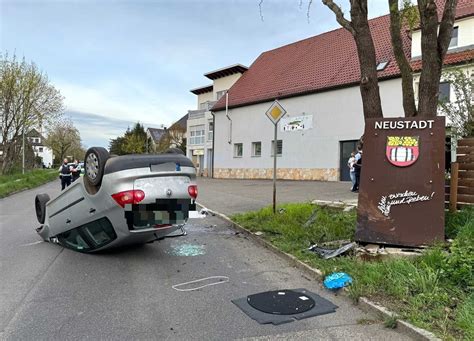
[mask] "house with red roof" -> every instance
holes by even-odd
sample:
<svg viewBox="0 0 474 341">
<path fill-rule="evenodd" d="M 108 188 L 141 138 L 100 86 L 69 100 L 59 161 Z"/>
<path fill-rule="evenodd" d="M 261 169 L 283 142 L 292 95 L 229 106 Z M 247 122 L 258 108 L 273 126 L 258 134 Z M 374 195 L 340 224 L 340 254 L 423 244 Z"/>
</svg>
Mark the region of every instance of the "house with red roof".
<svg viewBox="0 0 474 341">
<path fill-rule="evenodd" d="M 212 108 L 214 116 L 214 139 L 213 174 L 215 178 L 270 179 L 273 175 L 274 126 L 265 113 L 276 98 L 287 112 L 285 117 L 279 122 L 277 143 L 278 168 L 277 177 L 281 179 L 338 181 L 350 179 L 347 161 L 364 130 L 363 110 L 359 86 L 360 72 L 356 46 L 350 33 L 341 28 L 262 53 L 242 76 Z M 382 108 L 386 117 L 404 117 L 400 72 L 393 53 L 389 29 L 390 17 L 386 15 L 369 20 L 375 48 Z M 450 66 L 459 65 L 469 68 L 473 67 L 474 39 L 474 3 L 469 0 L 459 0 L 455 26 L 450 48 L 445 63 Z M 406 31 L 403 35 L 404 50 L 411 59 L 415 73 L 421 69 L 420 32 L 416 30 L 412 33 Z M 415 74 L 415 86 L 418 79 Z"/>
</svg>

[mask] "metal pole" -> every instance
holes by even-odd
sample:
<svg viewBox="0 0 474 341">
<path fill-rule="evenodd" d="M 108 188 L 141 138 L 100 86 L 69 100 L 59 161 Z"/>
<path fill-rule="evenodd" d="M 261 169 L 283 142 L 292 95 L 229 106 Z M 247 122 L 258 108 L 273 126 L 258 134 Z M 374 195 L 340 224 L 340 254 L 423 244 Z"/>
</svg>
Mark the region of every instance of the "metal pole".
<svg viewBox="0 0 474 341">
<path fill-rule="evenodd" d="M 273 150 L 274 156 L 274 161 L 273 180 L 273 212 L 275 215 L 276 211 L 276 182 L 277 162 L 277 123 L 275 123 L 274 126 L 274 146 Z"/>
<path fill-rule="evenodd" d="M 25 135 L 24 130 L 23 128 L 22 145 L 22 174 L 25 174 Z"/>
</svg>

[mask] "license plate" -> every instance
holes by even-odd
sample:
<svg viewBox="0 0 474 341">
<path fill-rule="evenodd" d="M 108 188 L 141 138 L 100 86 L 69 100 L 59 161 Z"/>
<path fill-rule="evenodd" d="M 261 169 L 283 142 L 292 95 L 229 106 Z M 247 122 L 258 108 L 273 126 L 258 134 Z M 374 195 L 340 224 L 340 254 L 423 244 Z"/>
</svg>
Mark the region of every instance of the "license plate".
<svg viewBox="0 0 474 341">
<path fill-rule="evenodd" d="M 132 207 L 125 210 L 125 217 L 129 229 L 133 229 L 148 228 L 157 225 L 166 225 L 183 224 L 189 218 L 189 211 L 194 211 L 196 208 L 196 204 L 189 199 L 156 199 L 156 203 L 144 204 L 135 204 L 130 206 Z"/>
</svg>

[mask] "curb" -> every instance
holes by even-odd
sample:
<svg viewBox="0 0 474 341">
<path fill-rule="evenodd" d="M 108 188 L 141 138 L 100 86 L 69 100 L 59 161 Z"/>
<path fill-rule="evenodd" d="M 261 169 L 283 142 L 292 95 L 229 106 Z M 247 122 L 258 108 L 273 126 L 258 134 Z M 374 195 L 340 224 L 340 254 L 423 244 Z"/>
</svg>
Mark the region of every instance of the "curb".
<svg viewBox="0 0 474 341">
<path fill-rule="evenodd" d="M 289 262 L 295 267 L 303 271 L 307 274 L 318 280 L 323 280 L 323 273 L 319 269 L 313 268 L 307 264 L 301 261 L 294 256 L 279 249 L 270 243 L 238 224 L 232 221 L 228 216 L 210 209 L 197 202 L 196 203 L 201 207 L 207 210 L 228 223 L 235 229 L 249 237 L 255 243 L 268 249 L 281 258 Z M 411 337 L 416 340 L 441 341 L 436 335 L 426 330 L 422 329 L 402 320 L 397 320 L 397 330 L 406 335 Z M 374 302 L 365 297 L 360 297 L 358 305 L 361 309 L 367 312 L 386 318 L 397 316 L 397 314 Z M 344 290 L 342 295 L 347 296 Z"/>
</svg>

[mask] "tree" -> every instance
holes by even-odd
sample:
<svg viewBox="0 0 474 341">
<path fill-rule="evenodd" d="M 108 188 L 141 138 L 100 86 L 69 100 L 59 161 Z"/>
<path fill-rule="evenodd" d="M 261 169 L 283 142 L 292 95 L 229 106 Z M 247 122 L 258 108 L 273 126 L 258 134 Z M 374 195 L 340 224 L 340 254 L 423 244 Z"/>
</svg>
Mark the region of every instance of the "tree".
<svg viewBox="0 0 474 341">
<path fill-rule="evenodd" d="M 118 155 L 122 155 L 126 154 L 123 148 L 125 137 L 123 136 L 118 136 L 117 138 L 113 139 L 110 140 L 109 145 L 109 150 L 110 154 Z"/>
<path fill-rule="evenodd" d="M 111 154 L 121 155 L 130 154 L 140 154 L 149 152 L 149 148 L 151 148 L 151 140 L 147 136 L 144 126 L 137 122 L 131 130 L 128 128 L 124 135 L 110 140 L 109 146 L 109 150 Z"/>
<path fill-rule="evenodd" d="M 21 136 L 32 128 L 41 126 L 59 117 L 64 109 L 63 98 L 60 93 L 49 81 L 47 75 L 40 71 L 34 63 L 28 63 L 24 60 L 18 61 L 15 55 L 10 59 L 8 54 L 0 54 L 0 89 L 1 137 L 3 156 L 3 162 L 0 171 L 4 175 L 12 170 L 18 147 L 21 142 Z"/>
<path fill-rule="evenodd" d="M 440 113 L 444 114 L 450 122 L 451 126 L 451 136 L 457 140 L 458 139 L 464 137 L 474 137 L 474 72 L 469 73 L 459 68 L 454 68 L 443 72 L 443 79 L 448 82 L 452 86 L 455 97 L 454 101 L 447 101 L 443 99 L 440 99 L 438 108 Z"/>
<path fill-rule="evenodd" d="M 79 159 L 83 158 L 85 154 L 84 148 L 82 148 L 80 134 L 78 130 L 74 125 L 70 119 L 62 119 L 47 127 L 47 137 L 45 143 L 45 145 L 52 149 L 53 153 L 54 153 L 56 162 L 61 163 L 66 156 Z"/>
<path fill-rule="evenodd" d="M 390 29 L 395 58 L 399 67 L 402 79 L 403 106 L 406 117 L 418 116 L 427 117 L 436 116 L 436 110 L 440 80 L 443 63 L 450 41 L 456 12 L 457 0 L 445 0 L 440 22 L 438 16 L 442 9 L 437 7 L 441 0 L 417 0 L 417 5 L 412 5 L 410 0 L 400 0 L 403 6 L 399 7 L 399 0 L 387 0 L 390 8 Z M 361 76 L 360 83 L 360 89 L 365 119 L 375 117 L 383 117 L 376 67 L 376 54 L 368 20 L 368 0 L 350 0 L 350 21 L 345 17 L 341 7 L 332 0 L 320 0 L 334 13 L 337 22 L 353 36 L 357 49 Z M 409 61 L 403 49 L 401 31 L 418 25 L 421 30 L 422 69 L 420 78 L 418 102 L 418 109 L 416 108 L 413 88 L 412 71 Z M 308 0 L 308 16 L 311 5 L 314 0 Z M 264 0 L 260 0 L 260 9 Z"/>
</svg>

